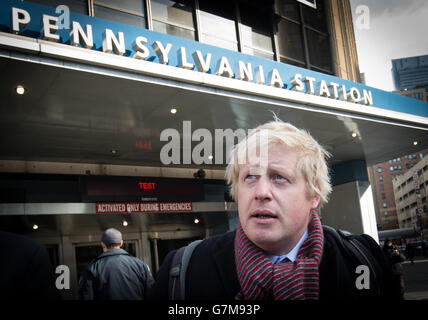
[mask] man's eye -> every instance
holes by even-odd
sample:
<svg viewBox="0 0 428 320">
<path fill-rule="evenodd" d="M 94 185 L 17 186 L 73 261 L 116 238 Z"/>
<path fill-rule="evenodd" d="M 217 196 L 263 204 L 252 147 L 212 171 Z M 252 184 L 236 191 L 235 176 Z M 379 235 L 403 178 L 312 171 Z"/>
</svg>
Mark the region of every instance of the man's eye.
<svg viewBox="0 0 428 320">
<path fill-rule="evenodd" d="M 244 178 L 247 180 L 252 180 L 256 178 L 256 176 L 254 175 L 249 174 Z"/>
<path fill-rule="evenodd" d="M 282 176 L 277 174 L 278 175 L 275 175 L 273 176 L 274 180 L 277 180 L 282 181 L 287 179 Z"/>
</svg>

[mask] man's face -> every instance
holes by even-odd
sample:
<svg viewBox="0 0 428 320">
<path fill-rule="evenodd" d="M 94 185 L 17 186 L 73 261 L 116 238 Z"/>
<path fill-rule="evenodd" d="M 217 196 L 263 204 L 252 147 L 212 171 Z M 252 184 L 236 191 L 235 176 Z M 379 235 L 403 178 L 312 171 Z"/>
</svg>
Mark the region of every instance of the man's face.
<svg viewBox="0 0 428 320">
<path fill-rule="evenodd" d="M 259 157 L 253 156 L 240 169 L 237 185 L 237 195 L 239 218 L 242 228 L 249 239 L 259 247 L 271 254 L 280 255 L 288 253 L 297 243 L 305 231 L 309 223 L 310 211 L 317 208 L 319 203 L 319 196 L 309 197 L 306 186 L 306 182 L 302 173 L 297 170 L 298 156 L 296 151 L 282 144 L 269 145 L 267 161 L 260 161 Z M 260 163 L 265 164 L 260 167 Z"/>
</svg>

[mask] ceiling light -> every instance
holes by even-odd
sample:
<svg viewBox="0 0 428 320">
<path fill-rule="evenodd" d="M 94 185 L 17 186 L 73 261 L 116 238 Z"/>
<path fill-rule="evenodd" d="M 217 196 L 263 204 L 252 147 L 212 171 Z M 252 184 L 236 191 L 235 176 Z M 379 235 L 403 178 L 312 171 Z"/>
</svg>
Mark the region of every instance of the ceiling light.
<svg viewBox="0 0 428 320">
<path fill-rule="evenodd" d="M 176 114 L 178 112 L 177 108 L 173 108 L 169 111 L 173 114 Z"/>
<path fill-rule="evenodd" d="M 128 222 L 125 220 L 124 219 L 122 224 L 124 224 L 122 225 L 126 227 L 127 225 L 128 227 Z"/>
<path fill-rule="evenodd" d="M 16 93 L 20 95 L 23 95 L 24 94 L 26 90 L 25 89 L 22 85 L 18 85 L 16 88 Z"/>
<path fill-rule="evenodd" d="M 352 132 L 351 136 L 354 138 L 358 137 L 357 136 L 357 133 L 353 132 Z"/>
<path fill-rule="evenodd" d="M 111 152 L 113 154 L 117 154 L 118 151 L 116 149 L 112 149 Z"/>
<path fill-rule="evenodd" d="M 418 141 L 414 140 L 416 141 L 413 141 L 413 145 L 415 146 L 418 145 Z"/>
<path fill-rule="evenodd" d="M 211 156 L 210 154 L 208 157 L 209 160 L 212 160 L 213 158 L 212 154 Z"/>
<path fill-rule="evenodd" d="M 194 221 L 195 224 L 197 224 L 201 221 L 197 218 L 195 218 Z"/>
<path fill-rule="evenodd" d="M 36 230 L 40 227 L 36 224 L 34 224 L 33 227 L 34 230 Z"/>
</svg>

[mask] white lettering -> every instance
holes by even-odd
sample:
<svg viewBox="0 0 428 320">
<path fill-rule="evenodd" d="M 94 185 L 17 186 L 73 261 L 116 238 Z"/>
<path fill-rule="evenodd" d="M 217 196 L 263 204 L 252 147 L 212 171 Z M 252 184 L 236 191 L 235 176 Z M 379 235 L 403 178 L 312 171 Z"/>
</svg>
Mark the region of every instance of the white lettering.
<svg viewBox="0 0 428 320">
<path fill-rule="evenodd" d="M 149 57 L 150 53 L 149 49 L 144 45 L 149 41 L 144 37 L 142 36 L 138 36 L 133 44 L 133 48 L 135 52 L 133 58 L 138 59 L 144 60 Z"/>
<path fill-rule="evenodd" d="M 315 78 L 311 77 L 305 77 L 305 80 L 304 81 L 308 84 L 310 85 L 308 86 L 306 86 L 306 93 L 310 94 L 314 94 L 314 83 L 316 80 Z"/>
<path fill-rule="evenodd" d="M 196 66 L 199 72 L 203 72 L 205 73 L 209 71 L 210 67 L 211 57 L 211 53 L 208 53 L 206 56 L 205 61 L 202 53 L 198 50 L 194 52 L 193 57 L 196 64 Z"/>
<path fill-rule="evenodd" d="M 354 87 L 353 86 L 350 90 L 348 98 L 349 101 L 356 103 L 360 101 L 361 97 L 361 95 L 358 89 Z"/>
<path fill-rule="evenodd" d="M 303 81 L 300 79 L 302 79 L 302 75 L 300 74 L 295 74 L 294 78 L 291 82 L 291 83 L 293 86 L 293 90 L 298 91 L 303 91 L 305 87 Z"/>
<path fill-rule="evenodd" d="M 325 81 L 326 80 L 321 80 L 320 85 L 319 95 L 325 97 L 330 97 L 330 93 L 327 85 Z"/>
<path fill-rule="evenodd" d="M 246 81 L 252 81 L 253 79 L 253 75 L 251 63 L 247 63 L 247 65 L 242 61 L 238 61 L 239 74 L 238 79 Z"/>
<path fill-rule="evenodd" d="M 179 59 L 180 61 L 178 66 L 185 69 L 189 69 L 189 70 L 193 69 L 194 65 L 191 63 L 187 62 L 186 51 L 185 47 L 180 47 L 180 54 Z"/>
<path fill-rule="evenodd" d="M 363 89 L 363 100 L 365 105 L 373 105 L 373 101 L 372 92 L 369 90 Z"/>
<path fill-rule="evenodd" d="M 333 89 L 333 98 L 336 99 L 339 97 L 338 90 L 339 84 L 337 83 L 332 82 L 328 85 L 330 86 L 328 87 Z"/>
<path fill-rule="evenodd" d="M 168 56 L 171 49 L 172 48 L 172 44 L 168 43 L 166 47 L 164 47 L 162 43 L 159 41 L 155 41 L 152 45 L 158 57 L 161 64 L 168 64 L 169 60 Z"/>
<path fill-rule="evenodd" d="M 234 74 L 227 58 L 223 56 L 222 56 L 218 65 L 216 75 L 223 76 L 230 78 L 231 78 L 235 75 Z"/>
<path fill-rule="evenodd" d="M 57 24 L 58 22 L 58 17 L 51 16 L 47 15 L 44 14 L 42 19 L 43 21 L 42 36 L 43 40 L 56 41 L 60 40 L 60 36 L 54 33 L 59 30 L 59 28 Z"/>
<path fill-rule="evenodd" d="M 31 21 L 31 17 L 29 13 L 26 10 L 13 7 L 12 8 L 12 29 L 13 33 L 18 34 L 19 31 L 23 28 Z"/>
<path fill-rule="evenodd" d="M 256 83 L 259 84 L 264 84 L 265 80 L 263 67 L 260 65 L 259 65 L 256 72 Z"/>
<path fill-rule="evenodd" d="M 269 81 L 269 86 L 274 86 L 279 88 L 283 88 L 284 85 L 279 73 L 279 72 L 275 67 L 272 71 L 271 76 L 270 83 Z"/>
<path fill-rule="evenodd" d="M 125 53 L 125 45 L 124 36 L 123 32 L 118 32 L 118 35 L 119 39 L 117 39 L 112 30 L 108 29 L 107 28 L 103 34 L 103 42 L 102 49 L 103 47 L 103 52 L 110 53 L 112 50 L 115 54 L 122 55 Z"/>
<path fill-rule="evenodd" d="M 90 25 L 86 25 L 86 33 L 84 32 L 82 27 L 81 26 L 79 22 L 73 21 L 72 24 L 72 29 L 70 33 L 71 43 L 71 45 L 76 46 L 80 44 L 81 46 L 85 48 L 90 49 L 93 47 L 93 39 L 92 26 Z M 83 42 L 82 44 L 81 40 L 82 38 Z"/>
</svg>

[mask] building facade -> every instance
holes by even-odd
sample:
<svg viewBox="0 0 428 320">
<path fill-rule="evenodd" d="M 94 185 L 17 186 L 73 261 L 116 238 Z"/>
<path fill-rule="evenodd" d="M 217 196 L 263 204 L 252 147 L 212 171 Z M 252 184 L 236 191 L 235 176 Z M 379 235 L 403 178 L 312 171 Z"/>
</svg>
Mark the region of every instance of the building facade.
<svg viewBox="0 0 428 320">
<path fill-rule="evenodd" d="M 427 91 L 428 85 L 428 54 L 423 56 L 409 57 L 397 59 L 392 60 L 392 71 L 394 84 L 397 91 L 401 91 L 410 90 L 418 88 L 425 88 Z"/>
<path fill-rule="evenodd" d="M 408 155 L 428 146 L 428 110 L 422 102 L 368 87 L 360 83 L 349 1 L 336 0 L 316 1 L 217 1 L 97 0 L 25 1 L 0 1 L 0 69 L 4 75 L 0 89 L 0 224 L 3 230 L 24 234 L 44 244 L 48 248 L 53 265 L 69 266 L 71 289 L 62 292 L 64 298 L 76 298 L 76 286 L 81 272 L 100 251 L 99 242 L 104 229 L 114 226 L 123 232 L 126 249 L 149 264 L 155 274 L 167 252 L 191 241 L 234 229 L 238 219 L 237 204 L 230 199 L 224 177 L 228 151 L 249 130 L 272 119 L 272 110 L 281 119 L 308 130 L 331 154 L 329 164 L 333 179 L 333 191 L 330 201 L 320 212 L 324 223 L 356 233 L 367 233 L 377 239 L 376 217 L 373 198 L 366 167 L 393 158 L 398 149 Z"/>
<path fill-rule="evenodd" d="M 417 228 L 424 229 L 428 228 L 427 192 L 428 188 L 428 156 L 423 156 L 425 157 L 404 174 L 394 179 L 393 184 L 394 193 L 397 212 L 398 223 L 401 228 Z"/>
<path fill-rule="evenodd" d="M 369 177 L 373 190 L 375 201 L 375 206 L 377 218 L 378 230 L 388 230 L 402 228 L 399 222 L 398 213 L 396 206 L 394 189 L 393 185 L 395 180 L 399 179 L 406 174 L 428 154 L 428 150 L 425 149 L 415 153 L 403 155 L 375 165 L 368 168 Z"/>
<path fill-rule="evenodd" d="M 415 89 L 400 91 L 396 91 L 395 93 L 406 96 L 410 98 L 416 99 L 419 100 L 426 102 L 428 102 L 428 91 L 427 87 L 422 87 L 420 88 Z"/>
</svg>

